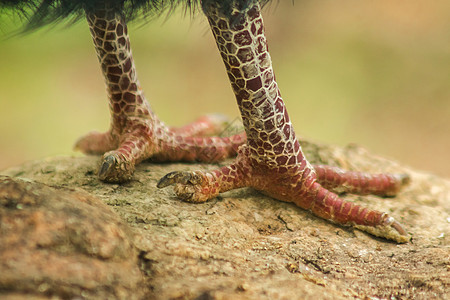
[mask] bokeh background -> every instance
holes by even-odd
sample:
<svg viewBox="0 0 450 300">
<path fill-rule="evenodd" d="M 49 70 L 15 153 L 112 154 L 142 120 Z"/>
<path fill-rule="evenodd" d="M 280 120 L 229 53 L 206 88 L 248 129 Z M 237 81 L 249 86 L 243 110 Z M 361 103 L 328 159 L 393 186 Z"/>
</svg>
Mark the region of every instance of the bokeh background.
<svg viewBox="0 0 450 300">
<path fill-rule="evenodd" d="M 357 143 L 376 153 L 392 158 L 408 165 L 450 178 L 450 2 L 446 0 L 391 0 L 368 1 L 350 0 L 294 1 L 280 0 L 265 8 L 264 14 L 268 39 L 278 82 L 298 135 L 317 141 L 342 145 Z M 0 170 L 26 161 L 61 154 L 74 154 L 72 147 L 77 138 L 91 130 L 107 130 L 109 123 L 109 113 L 103 80 L 86 23 L 82 21 L 72 26 L 62 24 L 46 27 L 24 36 L 9 37 L 9 33 L 20 27 L 20 19 L 4 13 L 0 18 Z M 169 18 L 161 18 L 148 24 L 134 23 L 130 25 L 131 41 L 140 80 L 152 107 L 162 120 L 171 125 L 182 125 L 204 114 L 218 111 L 233 119 L 239 115 L 224 69 L 204 16 L 198 15 L 192 19 L 178 12 Z"/>
</svg>

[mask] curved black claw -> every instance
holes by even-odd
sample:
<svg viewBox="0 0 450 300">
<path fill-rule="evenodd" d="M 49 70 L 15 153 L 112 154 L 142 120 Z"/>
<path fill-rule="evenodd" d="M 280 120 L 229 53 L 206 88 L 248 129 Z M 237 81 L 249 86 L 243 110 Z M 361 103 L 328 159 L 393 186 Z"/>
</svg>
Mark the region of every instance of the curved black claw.
<svg viewBox="0 0 450 300">
<path fill-rule="evenodd" d="M 174 184 L 180 183 L 181 184 L 190 184 L 194 185 L 199 184 L 202 182 L 202 177 L 195 173 L 196 172 L 180 171 L 175 171 L 167 174 L 162 178 L 161 178 L 157 184 L 158 189 L 159 188 L 163 188 Z"/>
<path fill-rule="evenodd" d="M 212 197 L 216 196 L 216 194 L 213 195 L 208 187 L 208 179 L 202 175 L 202 172 L 176 171 L 168 174 L 161 178 L 157 184 L 157 188 L 163 188 L 174 184 L 174 190 L 178 198 L 184 201 L 188 202 L 197 203 L 201 203 L 206 201 Z"/>
<path fill-rule="evenodd" d="M 115 166 L 117 162 L 116 158 L 112 155 L 111 155 L 104 157 L 98 173 L 100 180 L 107 180 L 105 179 L 109 176 L 108 175 Z"/>
<path fill-rule="evenodd" d="M 115 183 L 120 183 L 128 181 L 131 179 L 134 171 L 134 166 L 133 162 L 128 162 L 124 159 L 121 160 L 116 153 L 111 152 L 104 154 L 98 174 L 99 179 L 106 182 Z"/>
</svg>

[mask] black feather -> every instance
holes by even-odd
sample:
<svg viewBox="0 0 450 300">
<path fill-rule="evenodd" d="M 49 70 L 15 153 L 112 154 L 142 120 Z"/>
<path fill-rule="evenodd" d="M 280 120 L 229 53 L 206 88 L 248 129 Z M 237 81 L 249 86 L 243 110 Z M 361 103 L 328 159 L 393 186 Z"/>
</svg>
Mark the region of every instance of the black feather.
<svg viewBox="0 0 450 300">
<path fill-rule="evenodd" d="M 75 22 L 84 17 L 86 11 L 92 11 L 106 1 L 104 0 L 0 0 L 0 13 L 5 10 L 20 14 L 28 20 L 24 31 L 29 31 L 48 24 L 68 19 Z M 110 6 L 114 7 L 127 21 L 159 16 L 166 13 L 169 14 L 177 8 L 181 6 L 187 12 L 192 13 L 196 12 L 201 5 L 202 0 L 106 0 Z M 238 7 L 245 9 L 250 4 L 257 0 L 203 0 L 204 4 L 210 4 L 213 2 L 225 11 L 231 11 L 230 7 Z M 264 5 L 269 0 L 259 0 Z"/>
<path fill-rule="evenodd" d="M 73 23 L 84 17 L 86 11 L 94 11 L 96 7 L 100 7 L 106 1 L 98 0 L 4 0 L 0 0 L 0 13 L 7 11 L 19 14 L 27 20 L 25 27 L 25 31 L 29 31 L 48 24 L 62 21 L 69 18 Z M 200 0 L 107 0 L 108 4 L 124 17 L 128 21 L 150 17 L 158 16 L 164 13 L 172 13 L 177 7 L 182 6 L 186 11 L 194 13 L 199 5 Z"/>
</svg>

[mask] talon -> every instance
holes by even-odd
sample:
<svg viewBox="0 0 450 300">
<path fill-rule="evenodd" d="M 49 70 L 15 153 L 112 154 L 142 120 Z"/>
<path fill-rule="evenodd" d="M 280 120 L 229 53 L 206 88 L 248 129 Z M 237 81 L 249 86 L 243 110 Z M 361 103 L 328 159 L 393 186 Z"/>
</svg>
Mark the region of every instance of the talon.
<svg viewBox="0 0 450 300">
<path fill-rule="evenodd" d="M 397 177 L 401 183 L 402 186 L 405 185 L 409 184 L 411 180 L 411 177 L 407 174 L 397 174 Z"/>
<path fill-rule="evenodd" d="M 396 221 L 394 221 L 390 226 L 397 231 L 400 235 L 407 236 L 407 234 L 405 230 L 402 226 L 401 224 Z"/>
<path fill-rule="evenodd" d="M 174 178 L 180 172 L 175 171 L 167 174 L 159 180 L 157 184 L 157 188 L 164 188 L 168 186 L 172 185 L 176 182 Z"/>
<path fill-rule="evenodd" d="M 199 203 L 204 202 L 214 196 L 218 194 L 218 191 L 214 194 L 211 193 L 211 189 L 207 187 L 205 189 L 205 183 L 207 186 L 207 181 L 199 172 L 179 171 L 169 173 L 162 178 L 161 178 L 157 184 L 157 188 L 163 188 L 171 185 L 175 185 L 174 190 L 176 194 L 178 199 L 188 202 Z"/>
<path fill-rule="evenodd" d="M 116 165 L 117 160 L 113 155 L 109 155 L 104 158 L 101 166 L 99 170 L 98 175 L 101 180 L 106 180 L 107 176 L 110 172 L 112 167 Z"/>
<path fill-rule="evenodd" d="M 134 171 L 134 164 L 128 162 L 120 158 L 116 153 L 110 152 L 112 153 L 105 154 L 102 160 L 102 163 L 99 169 L 98 175 L 99 179 L 105 182 L 114 183 L 122 183 L 130 180 Z"/>
<path fill-rule="evenodd" d="M 389 217 L 384 221 L 384 225 L 386 226 L 390 226 L 391 227 L 398 232 L 398 234 L 402 235 L 403 236 L 407 236 L 407 233 L 401 224 L 397 222 L 394 218 L 390 217 Z"/>
<path fill-rule="evenodd" d="M 187 172 L 175 171 L 167 174 L 162 178 L 161 178 L 157 184 L 158 189 L 159 188 L 163 188 L 177 183 L 185 184 L 192 183 L 190 184 L 195 184 L 197 183 L 195 179 L 197 179 L 194 177 L 198 177 L 195 173 Z"/>
</svg>

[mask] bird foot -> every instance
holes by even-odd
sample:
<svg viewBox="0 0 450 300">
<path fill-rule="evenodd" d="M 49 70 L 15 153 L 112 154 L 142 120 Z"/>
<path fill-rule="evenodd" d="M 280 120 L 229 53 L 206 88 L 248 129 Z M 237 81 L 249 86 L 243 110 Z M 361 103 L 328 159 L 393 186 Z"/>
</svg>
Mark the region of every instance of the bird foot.
<svg viewBox="0 0 450 300">
<path fill-rule="evenodd" d="M 176 186 L 174 188 L 176 194 L 179 199 L 187 202 L 198 203 L 204 202 L 213 197 L 211 190 L 209 186 L 208 174 L 204 174 L 200 172 L 176 171 L 168 174 L 161 178 L 157 185 L 158 188 L 163 188 L 172 185 Z M 215 196 L 219 193 L 214 193 Z"/>
<path fill-rule="evenodd" d="M 222 192 L 245 186 L 252 187 L 276 199 L 293 203 L 302 208 L 309 210 L 319 217 L 344 225 L 353 225 L 357 228 L 378 236 L 401 243 L 407 242 L 410 237 L 399 222 L 385 213 L 369 209 L 342 199 L 336 194 L 321 186 L 321 181 L 336 189 L 341 183 L 354 193 L 365 194 L 370 193 L 380 195 L 397 193 L 401 187 L 409 182 L 409 177 L 405 175 L 387 174 L 373 174 L 349 172 L 333 169 L 333 176 L 339 173 L 342 178 L 326 176 L 318 177 L 313 166 L 304 161 L 288 166 L 270 166 L 250 158 L 247 146 L 241 146 L 238 156 L 234 164 L 207 172 L 200 171 L 186 172 L 172 172 L 163 177 L 157 184 L 158 189 L 174 185 L 176 194 L 179 199 L 190 202 L 204 202 L 216 196 Z M 326 166 L 316 166 L 322 169 Z M 322 175 L 331 173 L 318 173 Z M 336 179 L 332 182 L 330 178 Z"/>
<path fill-rule="evenodd" d="M 87 154 L 103 154 L 98 174 L 100 180 L 107 182 L 117 183 L 129 181 L 132 177 L 136 165 L 143 160 L 151 158 L 158 161 L 197 161 L 210 162 L 226 158 L 235 155 L 238 147 L 247 140 L 244 132 L 230 137 L 210 136 L 223 134 L 229 123 L 222 115 L 208 115 L 200 118 L 194 122 L 180 128 L 169 128 L 158 120 L 153 120 L 149 118 L 130 118 L 119 128 L 113 125 L 113 129 L 105 133 L 91 132 L 76 142 L 75 149 Z"/>
</svg>

